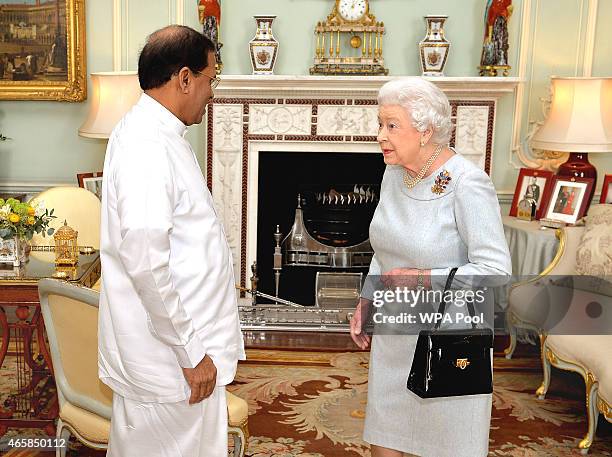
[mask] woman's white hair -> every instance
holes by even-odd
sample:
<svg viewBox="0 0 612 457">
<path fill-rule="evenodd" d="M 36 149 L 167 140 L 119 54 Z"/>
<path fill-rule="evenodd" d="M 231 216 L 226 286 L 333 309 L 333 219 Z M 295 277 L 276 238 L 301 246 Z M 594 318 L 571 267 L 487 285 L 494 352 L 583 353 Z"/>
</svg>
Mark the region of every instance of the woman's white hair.
<svg viewBox="0 0 612 457">
<path fill-rule="evenodd" d="M 401 105 L 408 113 L 412 117 L 413 125 L 420 133 L 429 129 L 433 132 L 430 141 L 436 144 L 449 144 L 453 127 L 451 119 L 451 108 L 447 97 L 437 86 L 420 77 L 404 77 L 388 81 L 380 90 L 378 96 L 378 105 Z"/>
</svg>

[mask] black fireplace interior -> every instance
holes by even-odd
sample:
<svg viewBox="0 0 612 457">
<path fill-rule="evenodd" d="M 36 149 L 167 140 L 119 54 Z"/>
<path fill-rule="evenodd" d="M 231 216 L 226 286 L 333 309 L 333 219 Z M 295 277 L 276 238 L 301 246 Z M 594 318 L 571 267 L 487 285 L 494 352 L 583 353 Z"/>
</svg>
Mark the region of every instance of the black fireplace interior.
<svg viewBox="0 0 612 457">
<path fill-rule="evenodd" d="M 262 292 L 274 295 L 275 287 L 273 267 L 274 233 L 279 224 L 283 240 L 292 228 L 299 194 L 304 212 L 305 224 L 309 233 L 318 240 L 331 246 L 347 246 L 367 239 L 369 225 L 377 202 L 372 200 L 356 205 L 350 205 L 350 215 L 345 205 L 321 205 L 322 195 L 348 194 L 354 191 L 355 187 L 363 191 L 367 190 L 378 196 L 385 165 L 380 155 L 368 153 L 294 152 L 259 152 L 257 240 L 258 289 Z M 317 271 L 349 271 L 336 269 L 305 266 L 284 266 L 280 278 L 279 297 L 306 305 L 313 305 L 315 301 L 315 281 Z M 351 271 L 367 273 L 367 267 Z M 248 268 L 247 277 L 251 274 Z"/>
</svg>

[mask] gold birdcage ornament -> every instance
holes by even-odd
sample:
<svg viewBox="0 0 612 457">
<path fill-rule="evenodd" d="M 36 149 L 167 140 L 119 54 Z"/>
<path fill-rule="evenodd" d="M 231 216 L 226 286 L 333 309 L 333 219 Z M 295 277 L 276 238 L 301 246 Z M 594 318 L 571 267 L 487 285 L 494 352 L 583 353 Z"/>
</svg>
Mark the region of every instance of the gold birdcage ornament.
<svg viewBox="0 0 612 457">
<path fill-rule="evenodd" d="M 66 220 L 63 226 L 58 229 L 54 234 L 55 246 L 55 265 L 76 265 L 78 261 L 79 250 L 77 240 L 78 232 L 68 226 Z"/>
</svg>

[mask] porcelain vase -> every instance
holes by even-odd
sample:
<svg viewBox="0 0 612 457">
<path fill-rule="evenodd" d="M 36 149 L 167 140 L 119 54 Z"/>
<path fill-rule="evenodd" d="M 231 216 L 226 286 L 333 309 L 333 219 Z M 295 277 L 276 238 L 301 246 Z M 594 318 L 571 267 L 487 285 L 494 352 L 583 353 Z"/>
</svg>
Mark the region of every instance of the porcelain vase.
<svg viewBox="0 0 612 457">
<path fill-rule="evenodd" d="M 16 237 L 4 240 L 0 238 L 0 264 L 12 264 L 13 267 L 18 267 L 27 261 L 27 242 Z"/>
<path fill-rule="evenodd" d="M 254 75 L 268 75 L 273 74 L 274 68 L 276 62 L 279 46 L 278 41 L 274 38 L 272 30 L 272 24 L 276 16 L 268 15 L 258 15 L 253 17 L 255 18 L 257 26 L 255 37 L 249 43 L 249 48 L 252 68 Z"/>
<path fill-rule="evenodd" d="M 451 43 L 445 38 L 444 31 L 444 24 L 448 16 L 424 16 L 427 28 L 427 33 L 425 37 L 419 44 L 420 59 L 423 76 L 444 76 L 443 70 L 446 64 Z"/>
</svg>

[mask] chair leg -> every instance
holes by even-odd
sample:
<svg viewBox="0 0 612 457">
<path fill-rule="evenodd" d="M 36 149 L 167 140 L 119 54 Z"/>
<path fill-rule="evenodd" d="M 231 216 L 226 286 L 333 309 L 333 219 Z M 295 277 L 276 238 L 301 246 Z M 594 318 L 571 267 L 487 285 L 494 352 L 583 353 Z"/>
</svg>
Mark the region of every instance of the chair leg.
<svg viewBox="0 0 612 457">
<path fill-rule="evenodd" d="M 234 445 L 232 456 L 235 457 L 244 457 L 246 452 L 247 442 L 247 437 L 245 434 L 243 429 L 238 427 L 232 427 L 228 430 L 233 439 Z"/>
<path fill-rule="evenodd" d="M 543 381 L 540 387 L 536 390 L 536 394 L 539 400 L 543 400 L 544 399 L 550 385 L 551 371 L 551 364 L 548 358 L 547 353 L 547 349 L 545 341 L 545 337 L 540 336 L 541 346 L 541 355 L 543 370 Z"/>
<path fill-rule="evenodd" d="M 68 443 L 70 436 L 70 432 L 68 428 L 64 424 L 61 419 L 58 418 L 56 437 L 60 442 L 60 444 L 63 439 L 66 444 L 65 446 L 56 448 L 56 457 L 66 457 Z"/>
<path fill-rule="evenodd" d="M 506 359 L 511 359 L 514 352 L 516 348 L 517 342 L 517 332 L 516 327 L 512 324 L 511 319 L 507 319 L 507 323 L 510 340 L 509 345 L 504 351 Z"/>
<path fill-rule="evenodd" d="M 598 419 L 599 415 L 599 411 L 596 404 L 597 400 L 598 385 L 595 381 L 592 374 L 588 372 L 586 380 L 586 404 L 588 423 L 588 430 L 584 439 L 580 442 L 578 446 L 583 455 L 587 454 L 592 443 L 596 432 Z"/>
</svg>

